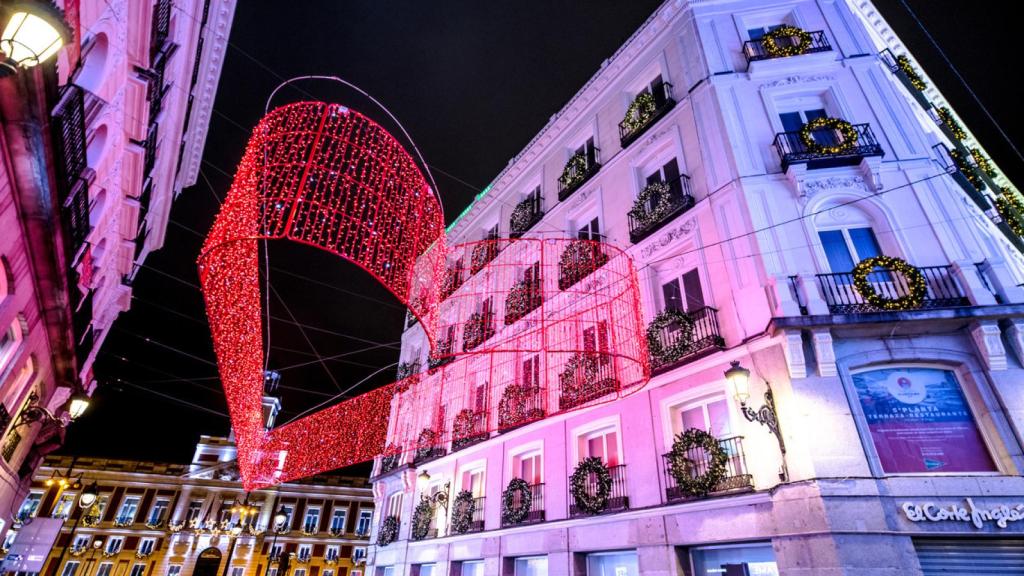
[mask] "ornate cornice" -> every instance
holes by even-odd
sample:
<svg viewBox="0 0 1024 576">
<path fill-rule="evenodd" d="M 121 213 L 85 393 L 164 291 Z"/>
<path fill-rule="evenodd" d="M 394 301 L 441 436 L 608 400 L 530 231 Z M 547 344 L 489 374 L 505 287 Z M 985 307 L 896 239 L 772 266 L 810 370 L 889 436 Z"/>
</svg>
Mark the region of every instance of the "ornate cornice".
<svg viewBox="0 0 1024 576">
<path fill-rule="evenodd" d="M 676 240 L 690 235 L 696 226 L 696 221 L 693 217 L 684 221 L 679 225 L 664 232 L 659 235 L 641 249 L 641 254 L 645 259 L 670 244 Z"/>
</svg>

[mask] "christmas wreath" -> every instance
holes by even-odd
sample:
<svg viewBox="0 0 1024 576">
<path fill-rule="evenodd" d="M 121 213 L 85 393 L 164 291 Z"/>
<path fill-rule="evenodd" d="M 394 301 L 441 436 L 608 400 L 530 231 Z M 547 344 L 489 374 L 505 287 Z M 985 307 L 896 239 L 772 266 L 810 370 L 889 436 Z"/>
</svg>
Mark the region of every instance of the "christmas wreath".
<svg viewBox="0 0 1024 576">
<path fill-rule="evenodd" d="M 421 500 L 414 510 L 412 521 L 412 533 L 411 535 L 413 540 L 422 540 L 428 537 L 430 528 L 430 524 L 433 518 L 434 511 L 434 507 L 429 498 L 421 495 Z"/>
<path fill-rule="evenodd" d="M 453 429 L 453 449 L 457 450 L 472 444 L 485 434 L 477 428 L 476 424 L 479 418 L 478 414 L 472 410 L 467 408 L 460 411 L 453 420 L 452 431 Z"/>
<path fill-rule="evenodd" d="M 543 417 L 543 411 L 540 405 L 540 388 L 523 385 L 514 384 L 506 387 L 499 402 L 498 407 L 499 428 L 506 429 Z"/>
<path fill-rule="evenodd" d="M 452 294 L 461 286 L 462 280 L 461 275 L 462 269 L 458 267 L 452 267 L 447 269 L 446 268 L 441 288 L 441 301 L 447 298 Z"/>
<path fill-rule="evenodd" d="M 802 127 L 799 134 L 802 142 L 808 152 L 817 154 L 832 155 L 844 153 L 852 150 L 858 140 L 858 134 L 852 124 L 844 120 L 830 117 L 824 117 L 811 120 Z M 837 144 L 831 145 L 821 144 L 814 139 L 814 132 L 823 129 L 831 129 L 840 133 L 840 140 Z"/>
<path fill-rule="evenodd" d="M 660 366 L 674 362 L 688 353 L 693 342 L 694 323 L 692 318 L 686 313 L 680 310 L 670 309 L 658 313 L 648 327 L 646 334 L 650 355 L 655 366 Z M 672 326 L 678 330 L 671 340 L 671 344 L 667 347 L 663 346 L 661 336 L 664 330 Z"/>
<path fill-rule="evenodd" d="M 608 469 L 601 459 L 596 457 L 587 457 L 579 463 L 570 477 L 570 492 L 577 508 L 587 514 L 598 514 L 607 508 L 611 492 L 612 480 Z M 592 474 L 596 481 L 596 484 L 591 485 L 590 480 Z M 593 485 L 593 495 L 589 492 Z"/>
<path fill-rule="evenodd" d="M 463 340 L 463 350 L 468 351 L 477 347 L 489 338 L 494 335 L 494 327 L 492 321 L 492 315 L 488 312 L 474 312 L 469 317 L 464 325 Z"/>
<path fill-rule="evenodd" d="M 986 185 L 979 172 L 978 167 L 971 163 L 967 156 L 956 149 L 949 150 L 949 152 L 957 169 L 969 182 L 973 186 L 979 191 L 984 190 Z"/>
<path fill-rule="evenodd" d="M 508 484 L 502 495 L 502 519 L 504 524 L 518 524 L 526 518 L 532 506 L 532 493 L 529 485 L 523 478 L 512 478 Z"/>
<path fill-rule="evenodd" d="M 399 518 L 396 516 L 388 516 L 383 519 L 378 533 L 377 542 L 377 546 L 386 546 L 392 543 L 397 539 L 399 527 Z"/>
<path fill-rule="evenodd" d="M 703 496 L 714 490 L 725 476 L 729 456 L 716 438 L 704 430 L 692 428 L 677 435 L 668 454 L 669 472 L 682 492 L 694 496 Z M 703 450 L 707 463 L 707 470 L 702 474 L 694 475 L 694 462 L 689 456 L 695 448 Z"/>
<path fill-rule="evenodd" d="M 995 202 L 995 206 L 999 215 L 1007 224 L 1013 232 L 1019 236 L 1024 237 L 1024 203 L 1016 193 L 1004 188 L 1002 194 L 996 197 Z"/>
<path fill-rule="evenodd" d="M 762 38 L 762 45 L 766 53 L 772 58 L 789 57 L 804 54 L 811 48 L 813 40 L 811 34 L 797 27 L 789 25 L 784 25 L 765 34 Z M 792 42 L 795 37 L 796 42 Z"/>
<path fill-rule="evenodd" d="M 674 209 L 674 202 L 669 185 L 664 182 L 653 182 L 642 189 L 635 200 L 632 208 L 628 214 L 642 226 L 645 227 L 662 221 Z M 654 205 L 650 206 L 653 199 Z"/>
<path fill-rule="evenodd" d="M 601 378 L 600 367 L 602 360 L 602 355 L 590 352 L 576 353 L 567 360 L 564 370 L 559 374 L 559 383 L 561 391 L 559 402 L 560 409 L 568 409 L 601 397 L 616 390 L 618 386 L 618 381 L 611 377 Z M 604 358 L 609 359 L 605 354 Z"/>
<path fill-rule="evenodd" d="M 896 63 L 898 67 L 904 74 L 915 89 L 922 92 L 927 89 L 927 84 L 915 69 L 906 55 L 901 55 L 896 57 Z"/>
<path fill-rule="evenodd" d="M 505 325 L 511 325 L 535 309 L 540 305 L 541 299 L 538 280 L 528 281 L 524 279 L 516 282 L 510 290 L 506 299 L 506 309 L 504 321 Z"/>
<path fill-rule="evenodd" d="M 568 161 L 558 179 L 564 189 L 571 189 L 582 183 L 586 177 L 588 169 L 588 164 L 586 156 L 582 153 L 576 153 Z"/>
<path fill-rule="evenodd" d="M 437 434 L 432 428 L 424 428 L 418 436 L 416 454 L 416 460 L 421 460 L 430 457 L 436 443 L 437 438 Z"/>
<path fill-rule="evenodd" d="M 476 506 L 475 499 L 471 491 L 465 490 L 461 490 L 457 495 L 454 500 L 451 524 L 452 532 L 456 534 L 463 534 L 470 530 Z"/>
<path fill-rule="evenodd" d="M 510 217 L 510 234 L 521 234 L 526 232 L 530 227 L 535 214 L 533 205 L 534 201 L 532 197 L 521 201 L 514 207 Z"/>
<path fill-rule="evenodd" d="M 619 124 L 620 128 L 628 134 L 632 134 L 647 124 L 654 115 L 657 109 L 655 100 L 652 94 L 646 90 L 639 93 L 631 103 L 628 108 L 625 117 Z"/>
<path fill-rule="evenodd" d="M 988 157 L 986 157 L 980 149 L 976 147 L 970 149 L 971 155 L 978 169 L 991 178 L 997 178 L 997 173 L 995 168 Z"/>
<path fill-rule="evenodd" d="M 471 269 L 471 274 L 475 274 L 482 270 L 487 264 L 497 256 L 498 252 L 497 240 L 485 240 L 476 244 L 472 250 L 470 267 Z"/>
<path fill-rule="evenodd" d="M 581 280 L 608 262 L 608 256 L 600 249 L 600 242 L 596 241 L 579 239 L 571 241 L 559 258 L 559 290 L 565 290 Z"/>
<path fill-rule="evenodd" d="M 947 127 L 956 140 L 962 140 L 966 139 L 966 132 L 953 115 L 952 111 L 947 107 L 941 107 L 936 110 L 937 114 L 942 123 Z"/>
<path fill-rule="evenodd" d="M 885 256 L 879 256 L 864 259 L 856 265 L 853 271 L 854 287 L 867 303 L 875 307 L 885 310 L 904 310 L 919 307 L 927 293 L 927 284 L 920 270 L 901 259 Z M 886 268 L 903 276 L 909 289 L 908 293 L 898 298 L 893 299 L 885 297 L 877 293 L 868 278 L 876 267 Z"/>
</svg>

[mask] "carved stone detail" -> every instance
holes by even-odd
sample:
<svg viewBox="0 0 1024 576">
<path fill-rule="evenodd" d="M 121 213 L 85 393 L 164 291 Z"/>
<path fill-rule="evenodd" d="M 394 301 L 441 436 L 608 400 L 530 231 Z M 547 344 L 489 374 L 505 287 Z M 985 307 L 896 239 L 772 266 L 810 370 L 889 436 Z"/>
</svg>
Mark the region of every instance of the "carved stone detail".
<svg viewBox="0 0 1024 576">
<path fill-rule="evenodd" d="M 981 321 L 971 324 L 970 332 L 979 353 L 985 361 L 990 370 L 1005 370 L 1007 366 L 1006 350 L 1002 342 L 1000 329 L 995 321 Z"/>
<path fill-rule="evenodd" d="M 644 247 L 641 251 L 642 257 L 647 257 L 678 239 L 689 235 L 695 227 L 696 223 L 695 219 L 688 219 L 678 226 L 669 230 L 661 235 Z"/>
</svg>

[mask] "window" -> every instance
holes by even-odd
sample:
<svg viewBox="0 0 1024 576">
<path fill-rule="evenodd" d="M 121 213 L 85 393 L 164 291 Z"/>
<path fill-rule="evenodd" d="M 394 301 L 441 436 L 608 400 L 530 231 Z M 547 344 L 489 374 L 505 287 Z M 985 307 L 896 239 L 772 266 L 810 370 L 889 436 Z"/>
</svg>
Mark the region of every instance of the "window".
<svg viewBox="0 0 1024 576">
<path fill-rule="evenodd" d="M 466 561 L 462 562 L 461 571 L 461 576 L 485 576 L 484 567 L 484 562 L 480 560 L 478 561 Z"/>
<path fill-rule="evenodd" d="M 993 472 L 998 471 L 954 371 L 922 366 L 906 366 L 864 370 L 852 375 L 854 392 L 860 406 L 866 430 L 864 436 L 869 438 L 882 473 L 897 473 Z"/>
<path fill-rule="evenodd" d="M 122 503 L 117 519 L 120 522 L 131 522 L 135 519 L 138 509 L 140 498 L 136 496 L 127 496 Z"/>
<path fill-rule="evenodd" d="M 65 563 L 65 564 L 61 573 L 61 576 L 75 576 L 77 572 L 81 562 L 75 561 L 69 561 Z"/>
<path fill-rule="evenodd" d="M 864 259 L 881 255 L 881 250 L 873 230 L 869 227 L 859 227 L 828 230 L 822 230 L 818 232 L 831 272 L 836 273 L 850 272 L 858 262 Z"/>
<path fill-rule="evenodd" d="M 233 566 L 231 569 L 231 576 L 244 576 L 245 572 L 245 568 L 242 566 Z M 326 576 L 326 572 L 325 575 Z"/>
<path fill-rule="evenodd" d="M 298 546 L 297 557 L 303 560 L 307 560 L 311 558 L 311 545 L 307 544 L 302 544 Z"/>
<path fill-rule="evenodd" d="M 353 551 L 353 555 L 352 557 L 354 562 L 358 562 L 366 558 L 366 547 L 356 547 Z"/>
<path fill-rule="evenodd" d="M 35 516 L 41 501 L 42 493 L 30 493 L 26 498 L 18 512 L 18 518 L 26 518 Z"/>
<path fill-rule="evenodd" d="M 322 574 L 324 575 L 322 576 L 334 576 L 334 570 L 330 569 L 325 569 Z"/>
<path fill-rule="evenodd" d="M 303 568 L 299 569 L 297 569 L 293 572 L 293 576 L 305 576 L 307 571 Z"/>
<path fill-rule="evenodd" d="M 394 567 L 392 566 L 386 566 L 381 569 L 381 576 L 394 576 Z"/>
<path fill-rule="evenodd" d="M 784 132 L 797 132 L 801 130 L 806 123 L 819 118 L 827 117 L 828 115 L 825 109 L 820 107 L 815 108 L 781 113 L 779 115 L 783 128 Z"/>
<path fill-rule="evenodd" d="M 310 507 L 307 508 L 303 526 L 303 530 L 308 533 L 313 533 L 318 530 L 320 518 L 320 507 Z"/>
<path fill-rule="evenodd" d="M 484 468 L 463 471 L 461 489 L 470 491 L 474 498 L 479 498 L 484 496 L 485 485 L 484 484 Z"/>
<path fill-rule="evenodd" d="M 20 316 L 13 320 L 6 330 L 0 333 L 0 372 L 5 371 L 14 357 L 23 339 L 23 328 Z"/>
<path fill-rule="evenodd" d="M 534 388 L 539 387 L 540 383 L 539 375 L 540 373 L 540 360 L 539 355 L 533 354 L 522 361 L 521 367 L 520 380 L 521 384 L 527 388 Z"/>
<path fill-rule="evenodd" d="M 441 576 L 440 573 L 435 564 L 423 564 L 418 566 L 414 566 L 414 574 L 417 574 L 419 576 Z"/>
<path fill-rule="evenodd" d="M 652 95 L 655 103 L 655 107 L 659 109 L 666 104 L 666 97 L 665 82 L 661 74 L 657 74 L 655 78 L 637 93 L 648 93 Z"/>
<path fill-rule="evenodd" d="M 78 550 L 83 550 L 87 549 L 90 543 L 91 538 L 88 536 L 79 535 L 75 537 L 73 545 L 73 549 Z"/>
<path fill-rule="evenodd" d="M 593 137 L 589 137 L 586 142 L 574 150 L 573 155 L 579 154 L 585 156 L 587 163 L 587 168 L 589 169 L 595 166 L 597 159 L 596 155 L 597 151 Z"/>
<path fill-rule="evenodd" d="M 107 539 L 106 552 L 109 554 L 113 554 L 118 553 L 122 549 L 123 543 L 123 537 L 110 537 Z"/>
<path fill-rule="evenodd" d="M 113 563 L 106 562 L 108 563 L 101 563 L 98 568 L 95 576 L 110 576 L 113 567 Z"/>
<path fill-rule="evenodd" d="M 778 576 L 779 574 L 771 544 L 770 544 L 714 546 L 697 548 L 691 550 L 691 556 L 694 576 L 716 576 L 738 574 L 753 576 Z"/>
<path fill-rule="evenodd" d="M 285 517 L 285 521 L 283 524 L 282 529 L 286 529 L 291 525 L 294 508 L 292 505 L 283 505 L 279 508 L 283 513 Z"/>
<path fill-rule="evenodd" d="M 267 575 L 265 576 L 277 576 L 278 572 L 277 568 L 275 567 L 269 567 L 267 571 Z"/>
<path fill-rule="evenodd" d="M 698 270 L 694 268 L 686 272 L 680 277 L 676 277 L 662 284 L 663 309 L 690 312 L 694 312 L 706 306 Z"/>
<path fill-rule="evenodd" d="M 678 415 L 673 415 L 673 433 L 679 433 L 692 428 L 703 430 L 720 439 L 727 437 L 731 434 L 731 427 L 728 404 L 726 399 L 721 397 L 683 405 L 678 411 Z"/>
<path fill-rule="evenodd" d="M 157 499 L 151 509 L 148 522 L 155 525 L 159 522 L 162 522 L 166 513 L 170 501 L 166 499 Z"/>
<path fill-rule="evenodd" d="M 324 558 L 328 560 L 337 560 L 339 556 L 339 546 L 328 546 L 325 551 Z"/>
<path fill-rule="evenodd" d="M 152 553 L 154 549 L 155 545 L 155 539 L 149 538 L 141 540 L 138 550 L 139 553 L 147 555 Z"/>
<path fill-rule="evenodd" d="M 513 456 L 512 465 L 512 475 L 517 478 L 521 478 L 531 485 L 537 485 L 542 483 L 542 468 L 541 451 L 537 450 Z"/>
<path fill-rule="evenodd" d="M 370 529 L 370 525 L 372 517 L 372 510 L 360 510 L 358 519 L 356 532 L 360 534 L 368 534 Z"/>
<path fill-rule="evenodd" d="M 783 26 L 781 23 L 777 25 L 764 26 L 758 27 L 750 28 L 746 31 L 750 40 L 759 40 L 766 34 L 771 31 L 773 31 Z"/>
<path fill-rule="evenodd" d="M 270 552 L 270 558 L 277 558 L 281 555 L 282 549 L 283 544 L 276 543 L 271 546 Z"/>
<path fill-rule="evenodd" d="M 145 572 L 146 564 L 134 564 L 130 572 L 130 576 L 144 576 Z"/>
<path fill-rule="evenodd" d="M 231 521 L 233 514 L 232 509 L 235 504 L 234 500 L 226 500 L 228 499 L 222 501 L 219 509 L 217 514 L 219 522 Z"/>
<path fill-rule="evenodd" d="M 75 499 L 77 495 L 64 492 L 60 497 L 54 506 L 52 516 L 55 518 L 62 518 L 67 519 L 74 505 Z"/>
<path fill-rule="evenodd" d="M 624 552 L 595 553 L 587 555 L 587 576 L 639 576 L 638 563 L 638 557 L 636 551 L 622 551 Z"/>
<path fill-rule="evenodd" d="M 173 564 L 168 567 L 168 571 L 167 576 L 180 576 L 182 570 L 182 566 L 178 564 Z"/>
<path fill-rule="evenodd" d="M 12 528 L 8 530 L 4 538 L 3 548 L 9 550 L 14 540 L 18 533 L 18 530 Z"/>
<path fill-rule="evenodd" d="M 618 466 L 621 462 L 618 439 L 619 435 L 616 427 L 606 427 L 601 429 L 580 435 L 577 439 L 579 462 L 588 457 L 598 457 L 609 467 Z"/>
<path fill-rule="evenodd" d="M 682 196 L 682 185 L 680 181 L 681 176 L 677 160 L 673 157 L 661 167 L 646 175 L 645 180 L 645 185 L 661 182 L 667 183 L 674 194 L 678 196 Z"/>
<path fill-rule="evenodd" d="M 485 230 L 482 235 L 482 240 L 495 240 L 500 238 L 499 231 L 499 226 L 496 222 L 491 228 Z"/>
<path fill-rule="evenodd" d="M 588 221 L 577 222 L 577 237 L 580 239 L 596 241 L 601 241 L 603 238 L 600 231 L 599 217 L 595 217 Z"/>
<path fill-rule="evenodd" d="M 528 557 L 516 558 L 514 562 L 514 576 L 548 576 L 548 564 L 546 555 L 537 557 Z"/>
<path fill-rule="evenodd" d="M 332 513 L 331 526 L 331 532 L 338 534 L 345 532 L 345 527 L 347 516 L 347 509 L 343 508 L 335 508 Z"/>
<path fill-rule="evenodd" d="M 203 503 L 202 500 L 194 500 L 190 501 L 186 515 L 186 520 L 190 521 L 198 519 L 200 515 Z"/>
</svg>

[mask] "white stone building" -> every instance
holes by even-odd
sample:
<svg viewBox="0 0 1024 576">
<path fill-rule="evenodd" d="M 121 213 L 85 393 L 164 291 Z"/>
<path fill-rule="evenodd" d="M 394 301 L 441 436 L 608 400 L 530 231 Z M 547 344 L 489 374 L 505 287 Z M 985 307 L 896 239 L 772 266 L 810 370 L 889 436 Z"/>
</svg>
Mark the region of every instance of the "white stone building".
<svg viewBox="0 0 1024 576">
<path fill-rule="evenodd" d="M 1024 484 L 1021 428 L 1024 424 L 1024 295 L 1016 194 L 872 5 L 866 0 L 725 1 L 667 0 L 448 229 L 449 245 L 498 237 L 581 237 L 605 241 L 628 251 L 637 263 L 645 322 L 668 309 L 685 312 L 693 324 L 692 333 L 671 326 L 652 335 L 667 347 L 687 338 L 660 359 L 644 389 L 615 401 L 555 415 L 553 387 L 537 380 L 535 360 L 525 352 L 507 377 L 529 395 L 515 422 L 501 413 L 502 394 L 483 395 L 465 406 L 438 406 L 437 424 L 451 431 L 454 414 L 468 410 L 480 433 L 452 444 L 411 446 L 404 422 L 392 422 L 388 440 L 403 452 L 377 461 L 373 476 L 376 511 L 368 569 L 375 575 L 685 575 L 936 574 L 941 566 L 965 574 L 1007 574 L 1024 572 Z M 681 487 L 669 464 L 675 435 L 694 428 L 714 435 L 724 454 L 724 473 L 704 496 Z M 587 456 L 602 459 L 611 479 L 606 501 L 591 515 L 573 495 L 568 477 Z M 422 387 L 439 377 L 420 324 L 410 323 L 403 337 L 403 374 L 419 372 Z M 900 258 L 917 272 L 877 271 L 856 282 L 855 264 L 876 255 Z M 749 397 L 740 396 L 723 375 L 734 361 L 749 370 Z M 696 451 L 681 476 L 700 477 L 712 463 L 711 452 Z M 622 123 L 639 93 L 650 92 L 652 106 L 631 125 Z M 488 309 L 498 320 L 493 335 L 515 328 L 504 302 Z M 654 182 L 664 182 L 651 207 L 633 203 Z M 560 181 L 572 156 L 579 153 L 581 178 Z M 870 291 L 905 303 L 891 310 L 865 297 Z M 822 117 L 847 121 L 804 131 L 803 126 Z M 766 404 L 770 382 L 778 425 L 772 428 Z M 586 495 L 603 491 L 592 476 L 583 476 Z M 769 34 L 785 25 L 804 30 Z M 454 274 L 470 273 L 453 261 Z M 385 534 L 397 522 L 397 538 Z"/>
</svg>

